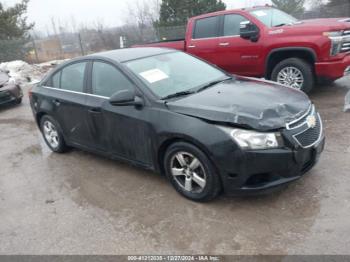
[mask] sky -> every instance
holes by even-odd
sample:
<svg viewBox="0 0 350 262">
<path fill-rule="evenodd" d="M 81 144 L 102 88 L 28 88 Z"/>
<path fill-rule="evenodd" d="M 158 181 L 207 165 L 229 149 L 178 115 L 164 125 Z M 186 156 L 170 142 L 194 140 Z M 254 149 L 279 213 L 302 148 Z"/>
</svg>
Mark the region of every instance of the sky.
<svg viewBox="0 0 350 262">
<path fill-rule="evenodd" d="M 56 21 L 60 20 L 61 24 L 65 24 L 70 25 L 75 24 L 79 27 L 82 24 L 90 25 L 95 23 L 98 21 L 103 22 L 106 26 L 113 27 L 123 25 L 126 20 L 126 14 L 129 6 L 133 5 L 137 2 L 143 0 L 30 0 L 28 11 L 28 21 L 35 22 L 35 30 L 39 31 L 46 32 L 52 28 L 51 23 L 51 18 L 54 17 Z M 241 8 L 256 5 L 261 5 L 272 2 L 269 0 L 223 0 L 227 5 L 228 9 Z M 0 0 L 6 6 L 10 6 L 20 1 L 18 0 Z"/>
</svg>

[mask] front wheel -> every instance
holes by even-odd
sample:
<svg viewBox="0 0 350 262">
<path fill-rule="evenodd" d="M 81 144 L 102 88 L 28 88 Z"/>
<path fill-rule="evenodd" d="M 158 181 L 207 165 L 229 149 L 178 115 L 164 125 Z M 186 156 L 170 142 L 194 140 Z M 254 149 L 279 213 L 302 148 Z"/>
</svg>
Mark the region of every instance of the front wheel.
<svg viewBox="0 0 350 262">
<path fill-rule="evenodd" d="M 198 148 L 188 143 L 181 142 L 173 144 L 169 147 L 165 155 L 164 163 L 164 167 L 167 176 L 176 190 L 185 197 L 191 200 L 201 202 L 207 202 L 217 197 L 221 189 L 221 185 L 219 177 L 213 165 L 206 155 Z"/>
<path fill-rule="evenodd" d="M 274 81 L 287 86 L 300 90 L 304 91 L 305 93 L 309 93 L 313 88 L 315 83 L 315 79 L 313 71 L 312 65 L 304 60 L 297 58 L 289 58 L 277 64 L 273 70 L 271 78 Z"/>
<path fill-rule="evenodd" d="M 19 105 L 20 104 L 22 103 L 22 98 L 19 98 L 15 100 L 15 104 Z"/>
</svg>

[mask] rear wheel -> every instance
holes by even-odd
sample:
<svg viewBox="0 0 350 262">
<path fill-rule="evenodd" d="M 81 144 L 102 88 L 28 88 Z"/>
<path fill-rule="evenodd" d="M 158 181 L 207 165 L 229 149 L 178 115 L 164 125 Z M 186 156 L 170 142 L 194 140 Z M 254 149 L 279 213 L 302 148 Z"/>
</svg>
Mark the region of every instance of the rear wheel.
<svg viewBox="0 0 350 262">
<path fill-rule="evenodd" d="M 58 124 L 56 120 L 50 116 L 46 115 L 45 115 L 41 118 L 40 125 L 41 129 L 44 139 L 46 143 L 53 152 L 59 153 L 63 153 L 67 151 L 67 147 L 64 140 L 63 136 L 61 132 Z"/>
<path fill-rule="evenodd" d="M 221 185 L 219 177 L 212 163 L 204 153 L 196 147 L 190 144 L 182 142 L 173 144 L 169 147 L 165 155 L 164 163 L 164 167 L 167 176 L 176 190 L 185 197 L 194 201 L 204 202 L 209 201 L 217 197 L 221 189 Z"/>
<path fill-rule="evenodd" d="M 286 85 L 296 89 L 304 91 L 305 93 L 309 93 L 314 87 L 315 79 L 312 66 L 307 62 L 301 59 L 297 58 L 289 58 L 277 64 L 273 70 L 271 78 L 272 80 L 284 85 Z"/>
</svg>

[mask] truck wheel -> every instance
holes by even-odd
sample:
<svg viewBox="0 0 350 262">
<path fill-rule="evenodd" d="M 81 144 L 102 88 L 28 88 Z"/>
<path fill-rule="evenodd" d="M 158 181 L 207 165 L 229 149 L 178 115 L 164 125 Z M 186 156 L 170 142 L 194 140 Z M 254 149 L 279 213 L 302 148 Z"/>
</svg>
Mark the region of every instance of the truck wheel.
<svg viewBox="0 0 350 262">
<path fill-rule="evenodd" d="M 271 78 L 272 80 L 284 85 L 286 85 L 296 89 L 304 91 L 305 93 L 309 93 L 313 88 L 315 83 L 315 79 L 312 66 L 304 60 L 297 58 L 289 58 L 277 64 L 273 70 Z"/>
<path fill-rule="evenodd" d="M 321 79 L 318 79 L 317 83 L 321 86 L 330 86 L 334 84 L 335 80 L 327 79 L 319 78 Z"/>
</svg>

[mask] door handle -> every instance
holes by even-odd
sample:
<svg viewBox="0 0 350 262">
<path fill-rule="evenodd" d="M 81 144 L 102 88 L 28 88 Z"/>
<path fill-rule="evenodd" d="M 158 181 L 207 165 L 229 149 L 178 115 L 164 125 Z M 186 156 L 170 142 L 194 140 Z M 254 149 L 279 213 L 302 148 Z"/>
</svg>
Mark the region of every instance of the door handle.
<svg viewBox="0 0 350 262">
<path fill-rule="evenodd" d="M 188 48 L 195 48 L 197 46 L 193 45 L 189 45 Z"/>
<path fill-rule="evenodd" d="M 55 106 L 60 106 L 61 102 L 57 99 L 55 99 L 51 102 L 53 102 Z"/>
<path fill-rule="evenodd" d="M 220 46 L 229 46 L 229 43 L 225 42 L 227 43 L 219 43 Z"/>
<path fill-rule="evenodd" d="M 101 109 L 99 108 L 93 108 L 88 111 L 88 112 L 92 114 L 100 114 L 101 113 Z"/>
</svg>

